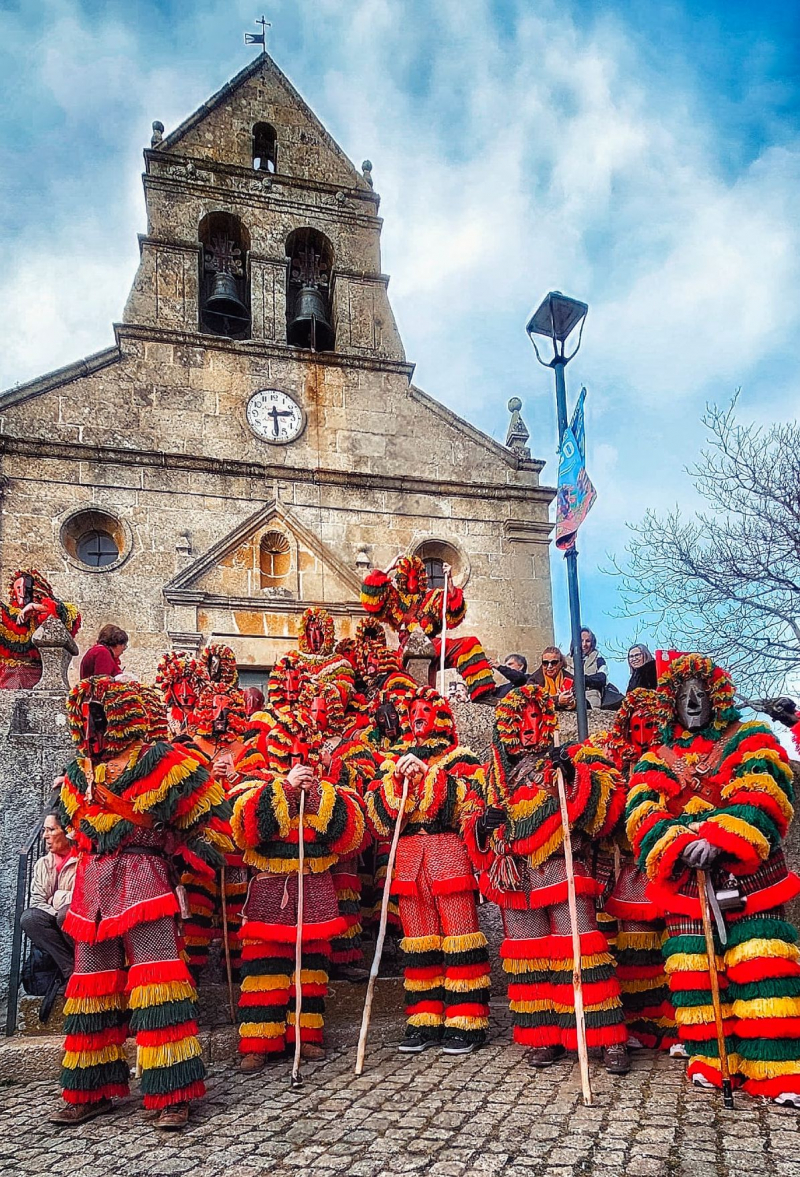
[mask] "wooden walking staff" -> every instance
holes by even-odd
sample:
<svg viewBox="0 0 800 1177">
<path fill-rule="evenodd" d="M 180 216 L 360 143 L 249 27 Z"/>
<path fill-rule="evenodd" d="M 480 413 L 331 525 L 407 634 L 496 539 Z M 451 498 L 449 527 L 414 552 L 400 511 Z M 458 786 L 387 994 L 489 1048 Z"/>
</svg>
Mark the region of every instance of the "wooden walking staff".
<svg viewBox="0 0 800 1177">
<path fill-rule="evenodd" d="M 298 832 L 298 880 L 297 903 L 297 920 L 295 950 L 295 1033 L 294 1056 L 291 1078 L 291 1087 L 296 1089 L 302 1086 L 302 1078 L 300 1073 L 301 1041 L 300 1021 L 302 1005 L 301 977 L 302 953 L 304 890 L 304 825 L 305 791 L 301 787 L 299 801 Z"/>
<path fill-rule="evenodd" d="M 408 777 L 404 775 L 400 807 L 393 834 L 382 897 L 379 927 L 375 950 L 370 972 L 358 1044 L 355 1071 L 356 1076 L 362 1074 L 376 980 L 378 976 L 387 927 L 391 886 L 398 843 L 408 795 Z"/>
<path fill-rule="evenodd" d="M 720 994 L 719 981 L 716 965 L 716 951 L 706 888 L 707 875 L 705 871 L 697 870 L 698 891 L 708 962 L 708 968 L 719 1055 L 723 1103 L 726 1109 L 734 1109 L 733 1091 L 728 1061 Z"/>
<path fill-rule="evenodd" d="M 442 613 L 441 645 L 440 652 L 440 688 L 443 695 L 444 693 L 444 680 L 446 653 L 447 623 L 447 603 L 449 570 L 446 564 L 444 570 L 443 600 Z"/>
<path fill-rule="evenodd" d="M 563 774 L 559 767 L 556 774 L 564 840 L 564 853 L 568 892 L 568 903 L 572 938 L 573 956 L 573 985 L 578 1055 L 584 1106 L 593 1106 L 593 1098 L 590 1079 L 582 983 L 580 935 L 578 921 L 574 869 L 566 790 Z"/>
<path fill-rule="evenodd" d="M 221 869 L 220 884 L 221 911 L 222 915 L 223 946 L 225 959 L 230 1015 L 232 1023 L 236 1025 L 236 1012 L 234 996 L 230 947 L 226 892 L 226 869 L 224 863 Z"/>
</svg>

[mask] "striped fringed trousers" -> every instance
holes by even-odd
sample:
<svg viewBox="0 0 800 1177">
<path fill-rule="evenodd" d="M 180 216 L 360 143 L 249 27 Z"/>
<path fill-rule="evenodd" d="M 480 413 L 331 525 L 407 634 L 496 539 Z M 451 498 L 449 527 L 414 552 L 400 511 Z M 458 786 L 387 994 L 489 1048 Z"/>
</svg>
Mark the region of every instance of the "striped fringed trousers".
<svg viewBox="0 0 800 1177">
<path fill-rule="evenodd" d="M 165 917 L 136 925 L 122 936 L 91 944 L 76 942 L 75 969 L 67 985 L 65 1008 L 66 1041 L 61 1076 L 62 1095 L 68 1103 L 88 1103 L 129 1093 L 129 1068 L 123 1052 L 128 1030 L 135 1034 L 144 1106 L 151 1110 L 202 1097 L 204 1093 L 204 1068 L 195 1018 L 196 992 L 188 969 L 180 954 L 176 923 L 173 917 Z"/>
<path fill-rule="evenodd" d="M 505 936 L 500 951 L 504 969 L 509 976 L 508 997 L 514 1021 L 513 1037 L 515 1042 L 534 1048 L 562 1046 L 569 1050 L 577 1050 L 573 983 L 573 948 L 567 902 L 528 910 L 503 909 Z M 577 895 L 577 904 L 581 951 L 581 967 L 587 1041 L 589 1047 L 603 1047 L 626 1042 L 627 1034 L 614 961 L 605 938 L 597 928 L 593 897 Z"/>
<path fill-rule="evenodd" d="M 197 978 L 208 960 L 211 941 L 215 933 L 222 935 L 223 920 L 222 907 L 223 873 L 218 871 L 214 876 L 188 871 L 181 876 L 181 883 L 185 886 L 190 916 L 183 924 L 184 943 L 193 975 Z M 246 897 L 250 873 L 247 867 L 236 864 L 227 864 L 224 873 L 224 890 L 232 971 L 234 979 L 238 979 L 241 955 L 240 933 L 243 907 Z"/>
<path fill-rule="evenodd" d="M 730 1071 L 735 1083 L 752 1095 L 771 1097 L 784 1093 L 800 1093 L 800 958 L 795 927 L 785 920 L 782 907 L 748 915 L 726 915 L 728 941 L 724 949 L 715 939 L 723 1018 Z M 701 922 L 686 916 L 667 915 L 667 936 L 663 950 L 680 1039 L 689 1052 L 688 1076 L 699 1075 L 720 1086 L 720 1068 L 705 941 Z"/>
<path fill-rule="evenodd" d="M 365 960 L 362 947 L 361 898 L 361 879 L 358 872 L 358 856 L 353 856 L 341 860 L 330 869 L 340 915 L 346 920 L 347 928 L 341 935 L 334 938 L 331 945 L 331 961 L 333 965 L 361 964 Z"/>
<path fill-rule="evenodd" d="M 445 655 L 445 666 L 457 670 L 465 682 L 470 696 L 473 701 L 494 690 L 496 686 L 492 670 L 482 646 L 478 639 L 472 636 L 446 638 Z M 435 677 L 438 670 L 441 648 L 441 638 L 435 638 L 432 642 L 435 652 L 435 660 L 431 662 L 430 675 L 433 681 L 430 685 L 435 685 Z"/>
<path fill-rule="evenodd" d="M 473 889 L 435 895 L 424 863 L 417 878 L 417 894 L 399 896 L 399 909 L 404 935 L 401 944 L 404 955 L 404 979 L 408 1031 L 432 1039 L 460 1037 L 480 1043 L 485 1040 L 489 1014 L 490 972 L 486 939 L 479 927 Z"/>
<path fill-rule="evenodd" d="M 614 952 L 623 1008 L 629 1033 L 645 1047 L 667 1049 L 677 1041 L 677 1031 L 663 959 L 662 946 L 665 936 L 663 920 L 637 921 L 619 919 Z"/>
<path fill-rule="evenodd" d="M 245 938 L 242 945 L 241 990 L 238 1006 L 239 1028 L 239 1052 L 244 1053 L 274 1054 L 283 1052 L 286 1046 L 295 1042 L 295 944 L 288 942 Z M 325 999 L 328 991 L 328 972 L 331 949 L 330 940 L 310 940 L 303 944 L 300 979 L 302 1005 L 300 1017 L 300 1041 L 321 1045 L 323 1038 Z"/>
</svg>

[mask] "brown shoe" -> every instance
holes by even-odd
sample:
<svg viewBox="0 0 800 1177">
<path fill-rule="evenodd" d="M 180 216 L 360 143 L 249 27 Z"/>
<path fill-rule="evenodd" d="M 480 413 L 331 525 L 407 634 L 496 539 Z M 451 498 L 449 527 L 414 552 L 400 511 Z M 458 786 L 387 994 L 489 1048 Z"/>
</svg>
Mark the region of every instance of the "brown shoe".
<svg viewBox="0 0 800 1177">
<path fill-rule="evenodd" d="M 112 1101 L 106 1097 L 101 1100 L 78 1104 L 67 1104 L 58 1111 L 50 1116 L 50 1122 L 59 1126 L 72 1126 L 87 1122 L 103 1114 L 110 1112 L 113 1107 Z"/>
<path fill-rule="evenodd" d="M 260 1072 L 264 1069 L 266 1061 L 265 1055 L 260 1053 L 246 1053 L 241 1056 L 239 1066 L 240 1073 L 252 1075 Z"/>
<path fill-rule="evenodd" d="M 542 1068 L 550 1066 L 561 1059 L 565 1053 L 565 1047 L 558 1045 L 531 1049 L 528 1053 L 528 1061 L 530 1066 L 537 1068 Z"/>
<path fill-rule="evenodd" d="M 609 1074 L 625 1075 L 630 1071 L 630 1061 L 627 1048 L 624 1044 L 619 1044 L 603 1048 L 603 1065 Z"/>
<path fill-rule="evenodd" d="M 166 1106 L 161 1111 L 152 1125 L 157 1129 L 169 1131 L 176 1131 L 185 1127 L 189 1119 L 189 1105 L 186 1101 Z"/>
<path fill-rule="evenodd" d="M 323 1046 L 308 1042 L 301 1044 L 300 1054 L 302 1059 L 309 1061 L 320 1061 L 326 1059 L 326 1052 Z"/>
</svg>

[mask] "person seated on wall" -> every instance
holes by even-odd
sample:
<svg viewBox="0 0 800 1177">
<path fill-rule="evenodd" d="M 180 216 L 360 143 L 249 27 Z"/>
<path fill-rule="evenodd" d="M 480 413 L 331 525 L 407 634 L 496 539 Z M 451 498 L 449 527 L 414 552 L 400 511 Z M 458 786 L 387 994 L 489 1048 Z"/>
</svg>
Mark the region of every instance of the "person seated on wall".
<svg viewBox="0 0 800 1177">
<path fill-rule="evenodd" d="M 80 678 L 85 679 L 97 676 L 106 676 L 123 682 L 132 676 L 125 675 L 120 661 L 129 641 L 128 633 L 115 624 L 106 624 L 101 628 L 96 642 L 83 656 L 80 666 Z"/>
<path fill-rule="evenodd" d="M 572 673 L 569 669 L 567 660 L 559 648 L 551 645 L 542 652 L 540 667 L 532 674 L 529 681 L 538 686 L 543 687 L 549 697 L 553 699 L 555 710 L 575 710 L 574 681 Z"/>
<path fill-rule="evenodd" d="M 491 667 L 508 681 L 495 690 L 494 699 L 499 700 L 516 687 L 523 685 L 528 680 L 527 669 L 527 660 L 522 654 L 509 654 L 503 664 L 494 661 L 490 662 Z"/>
<path fill-rule="evenodd" d="M 74 945 L 72 940 L 63 930 L 63 924 L 69 910 L 75 882 L 77 859 L 75 848 L 68 838 L 55 812 L 49 812 L 45 817 L 43 835 L 46 853 L 34 863 L 29 906 L 20 916 L 20 926 L 27 937 L 43 956 L 44 960 L 33 954 L 31 962 L 33 976 L 24 984 L 33 994 L 43 996 L 40 1020 L 46 1021 L 57 992 L 70 977 L 74 969 Z"/>
<path fill-rule="evenodd" d="M 631 674 L 626 691 L 626 695 L 636 689 L 642 688 L 654 690 L 658 687 L 658 676 L 655 658 L 647 646 L 641 642 L 628 649 L 627 659 Z"/>
<path fill-rule="evenodd" d="M 39 682 L 42 672 L 41 656 L 32 639 L 34 633 L 49 616 L 57 617 L 74 638 L 81 625 L 80 613 L 75 605 L 58 600 L 50 583 L 35 568 L 14 571 L 8 581 L 9 602 L 0 604 L 0 689 L 31 689 Z"/>
</svg>

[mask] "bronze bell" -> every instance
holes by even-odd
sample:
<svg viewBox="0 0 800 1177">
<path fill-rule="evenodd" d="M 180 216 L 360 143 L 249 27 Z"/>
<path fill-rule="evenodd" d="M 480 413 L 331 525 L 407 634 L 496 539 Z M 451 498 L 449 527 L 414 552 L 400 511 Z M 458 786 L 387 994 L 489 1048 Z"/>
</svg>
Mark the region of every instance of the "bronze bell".
<svg viewBox="0 0 800 1177">
<path fill-rule="evenodd" d="M 332 350 L 334 342 L 334 330 L 327 318 L 326 302 L 321 290 L 314 286 L 301 286 L 296 295 L 294 303 L 294 312 L 287 329 L 287 339 L 289 344 L 318 351 Z"/>
<path fill-rule="evenodd" d="M 229 273 L 217 272 L 214 277 L 213 289 L 205 304 L 204 311 L 204 318 L 211 329 L 223 334 L 232 334 L 243 330 L 249 321 L 249 312 L 238 296 L 236 279 Z"/>
</svg>

